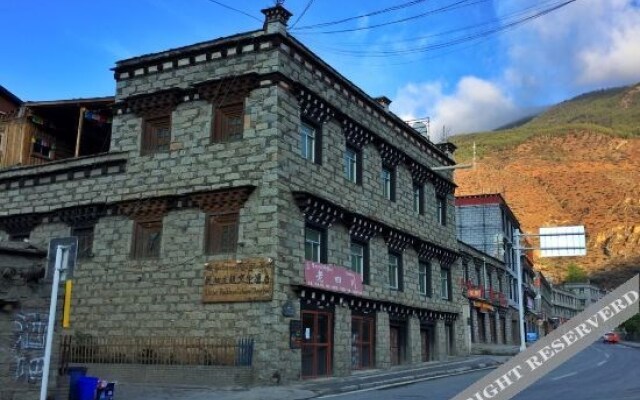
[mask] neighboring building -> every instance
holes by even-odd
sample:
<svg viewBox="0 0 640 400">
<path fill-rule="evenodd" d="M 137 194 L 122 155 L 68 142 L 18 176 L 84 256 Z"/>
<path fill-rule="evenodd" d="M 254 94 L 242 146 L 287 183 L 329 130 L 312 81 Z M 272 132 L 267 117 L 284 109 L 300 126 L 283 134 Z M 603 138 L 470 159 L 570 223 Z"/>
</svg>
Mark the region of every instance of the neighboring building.
<svg viewBox="0 0 640 400">
<path fill-rule="evenodd" d="M 564 289 L 560 286 L 552 286 L 553 300 L 553 313 L 552 320 L 554 329 L 575 316 L 579 311 L 579 307 L 577 298 L 573 292 Z"/>
<path fill-rule="evenodd" d="M 16 108 L 0 116 L 0 169 L 15 166 L 37 165 L 64 159 L 106 153 L 109 149 L 112 115 L 113 97 L 103 97 L 101 98 L 64 100 L 57 101 L 23 102 Z"/>
<path fill-rule="evenodd" d="M 537 308 L 539 311 L 539 318 L 542 322 L 540 329 L 540 335 L 544 336 L 549 333 L 552 329 L 551 319 L 554 314 L 553 303 L 553 294 L 552 287 L 542 272 L 536 271 L 535 283 Z"/>
<path fill-rule="evenodd" d="M 0 384 L 3 399 L 30 400 L 38 397 L 43 370 L 42 368 L 49 310 L 50 286 L 43 282 L 46 252 L 28 243 L 22 242 L 0 242 L 0 350 Z M 50 387 L 56 387 L 56 373 L 52 372 Z M 57 366 L 57 351 L 54 350 L 53 365 Z M 56 367 L 51 371 L 57 371 Z"/>
<path fill-rule="evenodd" d="M 22 103 L 22 101 L 15 95 L 1 85 L 0 86 L 0 120 L 4 117 L 8 116 L 15 113 L 19 108 Z"/>
<path fill-rule="evenodd" d="M 471 349 L 474 354 L 501 354 L 517 352 L 517 348 L 513 345 L 519 343 L 518 328 L 518 311 L 508 305 L 507 299 L 510 288 L 505 282 L 508 273 L 503 262 L 497 259 L 479 251 L 459 240 L 458 244 L 462 259 L 463 277 L 462 283 L 463 293 L 469 301 L 471 334 Z"/>
<path fill-rule="evenodd" d="M 80 256 L 75 270 L 68 360 L 89 365 L 90 373 L 117 380 L 155 379 L 164 383 L 223 384 L 347 375 L 358 369 L 379 368 L 468 354 L 464 297 L 458 284 L 462 277 L 457 248 L 452 172 L 434 172 L 430 166 L 452 166 L 455 160 L 390 112 L 388 108 L 363 92 L 285 31 L 290 12 L 279 5 L 262 11 L 267 16 L 263 29 L 117 62 L 115 69 L 117 93 L 108 153 L 0 172 L 0 238 L 44 244 L 54 236 L 78 235 Z M 225 340 L 224 354 L 212 340 Z M 93 352 L 73 352 L 74 347 Z"/>
<path fill-rule="evenodd" d="M 564 283 L 563 285 L 564 289 L 568 290 L 574 293 L 578 301 L 578 307 L 580 311 L 584 310 L 605 296 L 607 292 L 595 285 L 589 281 L 585 282 L 578 282 Z"/>
<path fill-rule="evenodd" d="M 519 293 L 517 289 L 516 255 L 513 238 L 514 230 L 520 228 L 519 222 L 506 202 L 500 194 L 480 194 L 478 195 L 456 196 L 455 203 L 457 231 L 458 239 L 468 245 L 503 262 L 505 266 L 506 273 L 504 277 L 504 284 L 509 288 L 504 292 L 508 294 L 507 301 L 512 310 L 515 310 L 515 319 L 511 330 L 515 344 L 519 345 L 520 341 L 518 318 L 518 299 Z M 529 274 L 525 270 L 525 260 L 527 255 L 523 253 L 522 260 L 523 274 Z M 523 280 L 523 293 L 527 293 L 527 287 Z M 527 304 L 525 299 L 523 304 L 526 309 Z"/>
</svg>

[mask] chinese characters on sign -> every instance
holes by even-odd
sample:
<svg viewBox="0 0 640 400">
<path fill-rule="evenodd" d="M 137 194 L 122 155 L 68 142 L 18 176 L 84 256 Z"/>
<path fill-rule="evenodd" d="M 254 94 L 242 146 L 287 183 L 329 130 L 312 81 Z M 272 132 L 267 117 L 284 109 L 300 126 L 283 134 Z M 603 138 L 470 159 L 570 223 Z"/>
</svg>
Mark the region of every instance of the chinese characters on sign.
<svg viewBox="0 0 640 400">
<path fill-rule="evenodd" d="M 272 300 L 273 290 L 273 265 L 270 260 L 260 259 L 248 259 L 239 261 L 234 260 L 214 261 L 206 264 L 205 268 L 203 294 L 203 303 L 222 302 L 265 301 Z"/>
<path fill-rule="evenodd" d="M 13 320 L 13 342 L 11 347 L 14 351 L 14 379 L 19 382 L 36 383 L 42 379 L 44 360 L 44 356 L 45 341 L 48 322 L 48 313 L 38 312 L 17 312 Z"/>
<path fill-rule="evenodd" d="M 341 292 L 361 295 L 363 290 L 362 281 L 362 276 L 348 269 L 330 264 L 315 263 L 310 261 L 305 261 L 305 283 L 310 286 L 316 287 L 336 292 Z"/>
</svg>

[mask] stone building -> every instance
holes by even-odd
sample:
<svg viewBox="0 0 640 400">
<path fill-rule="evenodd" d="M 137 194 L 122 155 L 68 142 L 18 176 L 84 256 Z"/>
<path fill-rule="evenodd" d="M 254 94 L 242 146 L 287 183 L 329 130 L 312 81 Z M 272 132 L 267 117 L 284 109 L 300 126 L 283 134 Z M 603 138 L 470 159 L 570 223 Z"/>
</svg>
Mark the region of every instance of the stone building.
<svg viewBox="0 0 640 400">
<path fill-rule="evenodd" d="M 579 308 L 578 299 L 574 293 L 559 286 L 552 286 L 553 304 L 553 313 L 552 320 L 554 329 L 579 313 Z"/>
<path fill-rule="evenodd" d="M 388 111 L 388 98 L 372 99 L 285 31 L 290 12 L 279 5 L 262 11 L 266 17 L 263 29 L 121 61 L 113 68 L 116 81 L 115 111 L 108 153 L 64 160 L 0 172 L 0 239 L 25 238 L 44 245 L 51 237 L 73 235 L 79 238 L 79 258 L 74 274 L 70 333 L 103 356 L 83 360 L 105 376 L 121 379 L 206 384 L 284 380 L 351 374 L 356 369 L 381 368 L 468 353 L 466 320 L 461 313 L 467 302 L 461 295 L 462 272 L 457 251 L 452 172 L 435 172 L 430 167 L 454 165 L 450 155 Z M 209 338 L 250 338 L 249 354 L 215 358 L 201 345 Z M 109 341 L 147 343 L 147 347 L 124 353 L 101 353 Z M 250 367 L 222 371 L 220 364 Z M 186 364 L 200 364 L 196 372 Z M 167 340 L 161 347 L 153 338 Z"/>
<path fill-rule="evenodd" d="M 542 322 L 540 329 L 540 335 L 544 336 L 549 333 L 552 329 L 551 319 L 553 315 L 553 297 L 552 286 L 541 271 L 536 271 L 535 285 L 537 307 L 540 311 L 539 317 Z"/>
<path fill-rule="evenodd" d="M 503 261 L 479 251 L 463 242 L 458 242 L 462 261 L 463 275 L 462 287 L 464 296 L 468 299 L 470 319 L 470 337 L 472 353 L 481 354 L 512 354 L 518 351 L 515 345 L 519 343 L 518 326 L 518 310 L 509 306 L 507 299 L 511 289 L 506 282 L 508 275 Z"/>
<path fill-rule="evenodd" d="M 595 303 L 606 295 L 606 291 L 588 281 L 586 282 L 566 282 L 563 284 L 563 288 L 572 292 L 576 295 L 578 307 L 580 311 L 584 310 Z"/>
</svg>

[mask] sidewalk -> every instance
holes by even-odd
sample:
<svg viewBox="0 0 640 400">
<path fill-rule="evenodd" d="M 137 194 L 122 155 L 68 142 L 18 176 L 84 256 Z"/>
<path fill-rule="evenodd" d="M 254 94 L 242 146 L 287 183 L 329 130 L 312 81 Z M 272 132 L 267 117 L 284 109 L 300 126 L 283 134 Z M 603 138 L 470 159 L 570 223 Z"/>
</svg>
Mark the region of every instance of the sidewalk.
<svg viewBox="0 0 640 400">
<path fill-rule="evenodd" d="M 356 372 L 352 375 L 347 377 L 334 377 L 294 383 L 288 386 L 268 386 L 248 388 L 229 388 L 225 389 L 198 387 L 187 387 L 123 384 L 116 385 L 116 398 L 130 400 L 171 400 L 176 399 L 197 400 L 300 400 L 313 398 L 318 396 L 391 385 L 398 385 L 445 375 L 458 374 L 486 368 L 492 368 L 506 361 L 510 357 L 496 356 L 474 356 L 454 359 L 446 362 L 431 362 L 418 365 L 396 367 L 389 370 L 371 370 Z"/>
<path fill-rule="evenodd" d="M 619 344 L 629 347 L 640 348 L 640 342 L 622 341 L 620 341 Z"/>
</svg>

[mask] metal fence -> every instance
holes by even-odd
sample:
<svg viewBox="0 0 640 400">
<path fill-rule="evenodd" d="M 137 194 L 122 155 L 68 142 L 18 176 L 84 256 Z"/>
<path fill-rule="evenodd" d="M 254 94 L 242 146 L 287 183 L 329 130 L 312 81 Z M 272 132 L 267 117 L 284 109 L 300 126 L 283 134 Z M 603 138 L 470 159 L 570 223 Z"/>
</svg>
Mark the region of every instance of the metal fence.
<svg viewBox="0 0 640 400">
<path fill-rule="evenodd" d="M 235 338 L 225 339 L 202 337 L 127 337 L 109 336 L 103 337 L 66 335 L 62 337 L 60 357 L 62 373 L 69 363 L 102 363 L 168 365 L 252 366 L 254 338 Z"/>
</svg>

